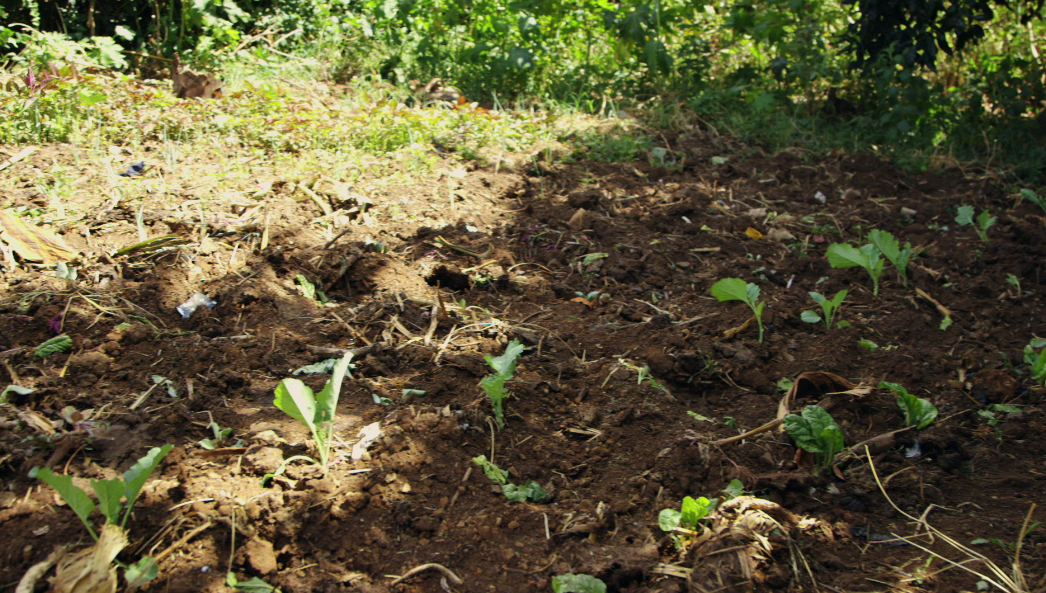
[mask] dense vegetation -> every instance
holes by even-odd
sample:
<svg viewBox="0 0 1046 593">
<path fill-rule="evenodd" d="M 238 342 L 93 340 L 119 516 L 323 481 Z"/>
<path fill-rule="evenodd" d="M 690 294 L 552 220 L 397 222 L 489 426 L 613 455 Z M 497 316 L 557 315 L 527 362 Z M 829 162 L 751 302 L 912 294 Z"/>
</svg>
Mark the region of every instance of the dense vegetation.
<svg viewBox="0 0 1046 593">
<path fill-rule="evenodd" d="M 162 72 L 176 51 L 185 62 L 217 68 L 240 59 L 264 68 L 291 54 L 313 58 L 324 67 L 321 74 L 339 81 L 381 80 L 406 89 L 437 76 L 480 103 L 560 104 L 599 114 L 635 105 L 651 125 L 668 125 L 695 116 L 707 125 L 771 147 L 801 144 L 813 149 L 874 150 L 891 154 L 908 167 L 975 162 L 980 166 L 1028 180 L 1040 180 L 1046 170 L 1044 59 L 1036 47 L 1044 32 L 1041 0 L 1000 3 L 982 0 L 954 2 L 855 0 L 618 1 L 500 0 L 180 0 L 65 0 L 55 3 L 25 0 L 0 17 L 11 24 L 0 29 L 10 69 L 67 60 L 74 52 L 105 68 L 134 69 L 143 74 Z"/>
</svg>

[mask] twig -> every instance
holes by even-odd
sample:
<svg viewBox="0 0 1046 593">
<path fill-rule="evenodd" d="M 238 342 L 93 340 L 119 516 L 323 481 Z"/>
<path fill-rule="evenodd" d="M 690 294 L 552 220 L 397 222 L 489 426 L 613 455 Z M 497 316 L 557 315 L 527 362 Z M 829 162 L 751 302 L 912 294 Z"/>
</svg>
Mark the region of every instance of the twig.
<svg viewBox="0 0 1046 593">
<path fill-rule="evenodd" d="M 341 356 L 348 352 L 352 353 L 354 358 L 361 357 L 376 349 L 380 349 L 387 345 L 386 342 L 376 342 L 366 346 L 354 349 L 348 350 L 310 345 L 305 346 L 309 351 L 322 354 Z"/>
<path fill-rule="evenodd" d="M 464 581 L 447 568 L 437 563 L 428 563 L 416 567 L 410 570 L 402 576 L 394 577 L 389 577 L 394 579 L 390 584 L 394 586 L 419 573 L 432 569 L 438 570 L 448 578 L 453 585 L 462 585 Z"/>
<path fill-rule="evenodd" d="M 201 532 L 211 527 L 213 522 L 208 520 L 207 522 L 193 529 L 161 553 L 155 556 L 155 559 L 157 563 L 186 543 Z"/>
</svg>

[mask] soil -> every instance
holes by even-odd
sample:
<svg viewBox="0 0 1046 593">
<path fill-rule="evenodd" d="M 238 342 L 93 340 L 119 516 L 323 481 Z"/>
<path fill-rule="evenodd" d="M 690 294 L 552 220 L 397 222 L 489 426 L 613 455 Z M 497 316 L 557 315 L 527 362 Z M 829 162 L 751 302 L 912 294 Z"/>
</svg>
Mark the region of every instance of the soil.
<svg viewBox="0 0 1046 593">
<path fill-rule="evenodd" d="M 159 576 L 143 590 L 173 592 L 223 591 L 230 566 L 242 582 L 256 576 L 286 591 L 549 591 L 554 576 L 584 572 L 605 581 L 608 591 L 975 591 L 984 578 L 948 564 L 968 559 L 947 537 L 990 560 L 1010 576 L 1020 534 L 1041 519 L 1046 472 L 1044 389 L 1032 380 L 1022 351 L 1033 337 L 1046 335 L 1046 222 L 1038 208 L 1009 193 L 990 174 L 950 171 L 911 175 L 868 155 L 838 155 L 817 160 L 799 150 L 770 154 L 697 130 L 661 138 L 683 160 L 670 166 L 522 160 L 527 167 L 451 167 L 430 181 L 376 186 L 364 201 L 314 187 L 336 210 L 327 217 L 265 157 L 244 165 L 247 176 L 224 180 L 207 176 L 213 162 L 164 165 L 159 146 L 142 147 L 148 165 L 142 177 L 118 178 L 92 168 L 79 147 L 45 146 L 4 173 L 5 202 L 28 209 L 52 206 L 35 181 L 56 164 L 80 175 L 56 230 L 79 255 L 76 281 L 55 278 L 54 265 L 4 265 L 0 343 L 4 380 L 36 391 L 8 394 L 0 437 L 0 583 L 9 588 L 58 546 L 82 547 L 90 540 L 73 511 L 28 472 L 45 466 L 78 482 L 118 476 L 152 447 L 174 444 L 135 505 L 121 562 L 159 555 Z M 309 431 L 274 406 L 274 388 L 292 375 L 318 391 L 330 376 L 291 371 L 359 348 L 341 391 L 330 470 L 297 460 L 263 486 L 263 478 L 293 455 L 316 455 Z M 885 435 L 820 473 L 780 428 L 722 442 L 821 401 L 841 427 L 848 447 Z M 832 242 L 861 244 L 872 228 L 889 231 L 914 249 L 906 286 L 888 264 L 877 296 L 862 268 L 831 269 L 824 253 Z M 694 537 L 661 531 L 658 515 L 688 497 L 719 497 L 721 506 Z M 480 382 L 513 339 L 525 345 L 504 401 L 504 427 L 499 427 Z M 731 276 L 755 283 L 765 304 L 763 342 L 747 305 L 712 298 L 712 283 Z M 922 431 L 906 430 L 894 393 L 876 386 L 894 382 L 936 405 L 939 417 Z M 485 454 L 518 486 L 533 480 L 548 493 L 543 501 L 510 501 L 472 460 Z M 1032 529 L 1019 542 L 1020 567 L 1032 591 L 1046 574 L 1046 530 Z M 803 322 L 814 290 L 829 297 L 848 289 L 838 328 Z M 986 243 L 953 220 L 960 204 L 997 216 Z M 59 332 L 73 338 L 72 351 L 39 358 L 32 350 Z M 113 251 L 166 234 L 187 240 L 162 250 Z M 197 291 L 215 300 L 182 320 L 175 309 Z M 232 432 L 215 452 L 203 449 L 212 421 Z M 354 460 L 352 447 L 373 422 L 382 435 Z M 730 502 L 721 491 L 736 479 L 747 494 Z M 91 415 L 76 426 L 62 419 L 68 406 Z M 322 291 L 327 303 L 304 296 L 300 277 Z M 1001 583 L 978 559 L 963 566 Z M 117 151 L 113 162 L 141 160 Z"/>
</svg>

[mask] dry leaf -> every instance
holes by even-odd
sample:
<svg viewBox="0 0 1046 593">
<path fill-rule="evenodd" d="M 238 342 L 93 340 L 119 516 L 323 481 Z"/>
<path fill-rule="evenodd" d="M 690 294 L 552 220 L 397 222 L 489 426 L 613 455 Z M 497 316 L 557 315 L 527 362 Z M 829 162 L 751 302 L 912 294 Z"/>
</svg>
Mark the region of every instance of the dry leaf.
<svg viewBox="0 0 1046 593">
<path fill-rule="evenodd" d="M 748 227 L 745 232 L 746 235 L 753 239 L 760 239 L 764 236 L 761 232 L 752 227 Z"/>
<path fill-rule="evenodd" d="M 22 219 L 14 216 L 5 211 L 0 211 L 0 225 L 3 229 L 2 239 L 24 260 L 41 261 L 47 264 L 55 263 L 59 261 L 74 261 L 79 254 L 74 251 L 57 235 L 46 228 L 26 225 Z"/>
<path fill-rule="evenodd" d="M 128 544 L 126 533 L 119 525 L 105 524 L 98 541 L 90 547 L 65 557 L 59 562 L 55 576 L 51 580 L 53 593 L 115 593 L 118 584 L 116 567 L 111 564 L 117 556 Z"/>
<path fill-rule="evenodd" d="M 773 228 L 767 232 L 766 237 L 768 240 L 782 242 L 794 241 L 795 237 L 791 232 L 785 229 Z"/>
</svg>

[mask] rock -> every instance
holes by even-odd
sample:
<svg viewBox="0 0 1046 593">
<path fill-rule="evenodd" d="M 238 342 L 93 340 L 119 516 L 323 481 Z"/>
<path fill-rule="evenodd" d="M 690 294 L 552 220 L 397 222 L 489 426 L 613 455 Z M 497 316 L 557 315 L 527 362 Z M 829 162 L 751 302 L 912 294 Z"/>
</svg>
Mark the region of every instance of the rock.
<svg viewBox="0 0 1046 593">
<path fill-rule="evenodd" d="M 281 449 L 275 447 L 265 446 L 250 451 L 244 456 L 245 466 L 258 473 L 270 473 L 275 471 L 283 461 L 283 453 Z"/>
</svg>

